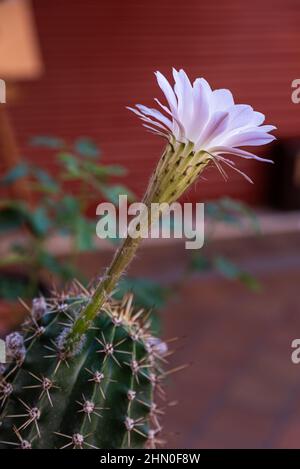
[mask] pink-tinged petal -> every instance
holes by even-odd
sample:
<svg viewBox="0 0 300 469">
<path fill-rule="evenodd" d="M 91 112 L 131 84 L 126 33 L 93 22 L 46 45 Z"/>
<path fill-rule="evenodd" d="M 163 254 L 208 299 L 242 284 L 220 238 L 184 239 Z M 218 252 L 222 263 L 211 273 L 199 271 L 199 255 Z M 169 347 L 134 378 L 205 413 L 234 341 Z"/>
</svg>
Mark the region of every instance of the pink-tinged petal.
<svg viewBox="0 0 300 469">
<path fill-rule="evenodd" d="M 158 98 L 154 98 L 154 101 L 168 114 L 173 117 L 173 115 L 169 108 L 161 103 Z"/>
<path fill-rule="evenodd" d="M 136 106 L 140 112 L 141 111 L 144 115 L 149 116 L 154 118 L 157 120 L 162 123 L 171 130 L 173 126 L 171 121 L 170 120 L 170 119 L 165 116 L 159 111 L 158 110 L 153 108 L 149 108 L 143 105 L 137 104 Z"/>
<path fill-rule="evenodd" d="M 172 114 L 175 110 L 177 113 L 177 100 L 174 92 L 173 89 L 168 81 L 163 74 L 158 71 L 155 73 L 158 84 L 164 94 L 167 101 L 170 107 Z"/>
<path fill-rule="evenodd" d="M 227 110 L 234 105 L 234 100 L 232 94 L 229 90 L 225 89 L 217 89 L 212 92 L 212 106 L 213 112 L 219 111 L 223 111 Z"/>
<path fill-rule="evenodd" d="M 277 127 L 272 125 L 262 125 L 264 126 L 254 127 L 251 129 L 254 130 L 254 129 L 262 132 L 270 132 L 277 129 Z"/>
<path fill-rule="evenodd" d="M 183 137 L 185 133 L 185 131 L 181 123 L 175 115 L 171 113 L 171 111 L 165 106 L 156 98 L 154 98 L 154 99 L 163 110 L 167 113 L 172 116 L 173 122 L 173 134 L 177 140 L 178 139 L 179 141 L 184 138 Z"/>
<path fill-rule="evenodd" d="M 178 101 L 178 118 L 184 128 L 186 133 L 188 133 L 189 125 L 191 120 L 193 109 L 193 93 L 191 84 L 187 76 L 183 70 L 178 71 L 173 68 L 173 74 L 175 82 L 174 88 Z"/>
<path fill-rule="evenodd" d="M 169 132 L 170 129 L 169 129 L 164 125 L 159 122 L 153 120 L 146 116 L 135 108 L 127 107 L 127 109 L 128 109 L 137 115 L 142 120 L 145 122 L 149 123 L 165 131 Z"/>
<path fill-rule="evenodd" d="M 253 114 L 253 110 L 251 106 L 245 105 L 235 105 L 226 110 L 229 114 L 228 124 L 226 128 L 223 132 L 218 134 L 214 139 L 210 141 L 210 146 L 214 146 L 221 145 L 225 144 L 228 139 L 233 135 L 242 131 L 253 130 L 248 124 L 251 120 Z"/>
<path fill-rule="evenodd" d="M 262 113 L 255 111 L 253 113 L 252 119 L 250 124 L 252 125 L 259 126 L 265 121 L 265 115 Z"/>
<path fill-rule="evenodd" d="M 189 140 L 194 142 L 198 140 L 201 134 L 201 133 L 207 122 L 209 117 L 209 109 L 210 111 L 209 102 L 210 94 L 208 89 L 203 79 L 196 79 L 193 84 L 193 96 L 194 102 L 193 117 L 193 121 L 190 127 L 188 136 Z"/>
<path fill-rule="evenodd" d="M 253 118 L 253 114 L 254 112 L 252 107 L 248 105 L 234 105 L 232 108 L 228 109 L 229 115 L 230 113 L 228 129 L 231 130 L 241 128 L 247 126 L 249 126 L 250 123 Z"/>
<path fill-rule="evenodd" d="M 212 115 L 204 129 L 203 133 L 201 134 L 200 138 L 196 143 L 196 149 L 205 149 L 205 147 L 210 146 L 209 143 L 211 141 L 219 134 L 224 132 L 228 124 L 229 116 L 228 112 L 218 112 Z"/>
<path fill-rule="evenodd" d="M 144 127 L 148 129 L 148 131 L 155 134 L 163 137 L 168 139 L 169 135 L 166 131 L 159 130 L 147 124 L 142 124 L 143 126 Z"/>
<path fill-rule="evenodd" d="M 167 127 L 160 123 L 149 118 L 145 116 L 144 116 L 140 118 L 142 119 L 141 120 L 145 122 L 155 126 L 161 129 L 166 132 L 170 133 L 170 131 Z"/>
<path fill-rule="evenodd" d="M 200 79 L 196 79 L 194 83 L 198 80 L 200 80 L 201 84 L 205 91 L 205 93 L 208 99 L 211 100 L 212 94 L 213 93 L 211 88 L 208 82 L 203 78 L 198 78 Z"/>
<path fill-rule="evenodd" d="M 250 152 L 248 152 L 239 148 L 235 148 L 226 146 L 217 146 L 209 149 L 209 152 L 213 154 L 230 154 L 235 155 L 241 157 L 245 159 L 254 159 L 258 161 L 264 162 L 273 163 L 273 161 L 269 159 L 262 158 Z"/>
<path fill-rule="evenodd" d="M 265 117 L 262 113 L 254 111 L 252 107 L 247 105 L 235 105 L 231 92 L 225 89 L 220 89 L 213 91 L 207 81 L 203 78 L 195 80 L 192 86 L 188 77 L 182 69 L 179 71 L 172 69 L 175 83 L 174 90 L 167 79 L 159 72 L 155 73 L 159 85 L 166 98 L 169 107 L 162 104 L 159 100 L 155 99 L 161 110 L 151 108 L 141 105 L 137 105 L 137 109 L 129 108 L 145 122 L 145 127 L 161 135 L 172 134 L 178 141 L 185 142 L 190 141 L 195 144 L 195 150 L 206 150 L 219 157 L 223 154 L 230 153 L 245 158 L 251 158 L 263 161 L 269 161 L 252 154 L 236 148 L 240 146 L 263 145 L 272 141 L 276 138 L 268 133 L 276 128 L 269 125 L 263 125 Z"/>
<path fill-rule="evenodd" d="M 253 146 L 258 145 L 256 146 L 267 144 L 275 140 L 274 136 L 264 132 L 261 132 L 257 130 L 248 131 L 237 133 L 233 135 L 227 139 L 225 139 L 224 145 L 233 147 L 242 146 Z"/>
</svg>

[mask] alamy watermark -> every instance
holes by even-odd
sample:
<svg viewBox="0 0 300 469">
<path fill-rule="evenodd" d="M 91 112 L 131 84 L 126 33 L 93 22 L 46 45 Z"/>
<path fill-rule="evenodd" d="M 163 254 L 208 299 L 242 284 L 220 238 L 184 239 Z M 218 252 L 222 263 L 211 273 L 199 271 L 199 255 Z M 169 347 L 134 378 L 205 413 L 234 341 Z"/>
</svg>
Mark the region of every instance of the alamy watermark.
<svg viewBox="0 0 300 469">
<path fill-rule="evenodd" d="M 299 104 L 300 102 L 300 79 L 294 79 L 291 84 L 291 86 L 293 90 L 291 94 L 291 99 L 294 104 Z"/>
<path fill-rule="evenodd" d="M 5 104 L 6 102 L 6 84 L 4 80 L 2 79 L 0 79 L 0 104 Z"/>
<path fill-rule="evenodd" d="M 291 344 L 291 347 L 294 349 L 292 353 L 291 354 L 291 359 L 292 363 L 297 364 L 299 364 L 300 362 L 300 339 L 294 339 Z"/>
<path fill-rule="evenodd" d="M 0 364 L 5 364 L 6 362 L 6 345 L 4 340 L 0 339 Z"/>
<path fill-rule="evenodd" d="M 171 204 L 165 203 L 152 203 L 148 206 L 141 202 L 132 203 L 128 205 L 128 199 L 126 195 L 120 195 L 119 200 L 118 207 L 109 202 L 100 203 L 97 207 L 96 213 L 100 218 L 96 226 L 96 232 L 98 237 L 102 239 L 108 238 L 113 239 L 130 237 L 134 239 L 139 238 L 184 238 L 188 240 L 185 243 L 186 249 L 199 249 L 203 247 L 204 241 L 204 203 L 185 203 L 181 204 L 177 202 Z"/>
</svg>

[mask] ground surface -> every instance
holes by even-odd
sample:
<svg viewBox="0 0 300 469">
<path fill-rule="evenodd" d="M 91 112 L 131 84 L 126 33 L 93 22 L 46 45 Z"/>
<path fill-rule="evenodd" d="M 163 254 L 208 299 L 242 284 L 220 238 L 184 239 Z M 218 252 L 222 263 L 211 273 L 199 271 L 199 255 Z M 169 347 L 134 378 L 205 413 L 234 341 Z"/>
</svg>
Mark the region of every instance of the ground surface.
<svg viewBox="0 0 300 469">
<path fill-rule="evenodd" d="M 189 368 L 170 377 L 169 395 L 171 399 L 179 399 L 178 407 L 168 409 L 165 421 L 167 447 L 187 448 L 300 448 L 300 365 L 294 365 L 291 361 L 291 341 L 295 338 L 300 338 L 300 309 L 299 304 L 300 268 L 299 235 L 257 240 L 240 241 L 227 246 L 228 253 L 240 259 L 262 281 L 263 289 L 259 294 L 253 294 L 241 286 L 213 276 L 197 277 L 182 286 L 178 296 L 163 314 L 165 336 L 185 336 L 178 343 L 178 349 L 171 361 L 171 367 L 184 363 L 192 363 Z"/>
</svg>

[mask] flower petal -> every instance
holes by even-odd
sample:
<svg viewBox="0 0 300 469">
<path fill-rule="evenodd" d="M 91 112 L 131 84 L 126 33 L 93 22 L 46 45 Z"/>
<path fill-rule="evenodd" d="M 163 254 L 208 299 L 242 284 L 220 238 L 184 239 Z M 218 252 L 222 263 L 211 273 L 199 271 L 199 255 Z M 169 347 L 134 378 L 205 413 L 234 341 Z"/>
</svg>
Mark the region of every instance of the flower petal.
<svg viewBox="0 0 300 469">
<path fill-rule="evenodd" d="M 188 139 L 193 142 L 199 140 L 201 133 L 207 122 L 209 117 L 210 106 L 210 102 L 211 90 L 206 86 L 207 82 L 202 79 L 196 79 L 193 84 L 193 99 L 194 103 L 193 110 L 193 121 L 191 125 L 190 124 Z"/>
<path fill-rule="evenodd" d="M 262 132 L 256 129 L 254 130 L 237 133 L 226 139 L 226 146 L 236 147 L 239 146 L 250 146 L 257 145 L 257 146 L 266 144 L 272 142 L 275 138 L 274 136 L 265 132 Z"/>
<path fill-rule="evenodd" d="M 171 114 L 173 113 L 156 98 L 154 98 L 154 99 L 163 110 L 167 113 L 172 116 L 173 120 L 173 128 L 172 130 L 173 134 L 178 141 L 184 140 L 184 136 L 185 132 L 184 128 L 181 123 L 177 117 L 177 115 Z"/>
<path fill-rule="evenodd" d="M 204 130 L 199 139 L 196 143 L 196 150 L 203 149 L 208 146 L 209 146 L 209 142 L 213 140 L 217 135 L 223 132 L 226 128 L 228 124 L 229 114 L 226 112 L 221 112 L 219 111 L 212 115 L 204 129 Z"/>
<path fill-rule="evenodd" d="M 227 111 L 230 113 L 230 121 L 228 127 L 230 130 L 239 128 L 244 127 L 249 125 L 253 118 L 253 114 L 254 112 L 252 107 L 248 105 L 235 105 Z"/>
<path fill-rule="evenodd" d="M 241 157 L 245 159 L 254 159 L 258 161 L 265 162 L 273 163 L 273 161 L 272 160 L 259 157 L 252 153 L 246 151 L 239 148 L 235 148 L 227 146 L 218 146 L 210 149 L 210 152 L 214 154 L 230 154 L 235 155 Z"/>
<path fill-rule="evenodd" d="M 169 130 L 166 126 L 159 122 L 153 120 L 146 116 L 135 108 L 127 107 L 127 108 L 141 118 L 143 121 L 158 127 L 163 130 L 169 132 L 170 128 Z"/>
<path fill-rule="evenodd" d="M 158 71 L 155 73 L 158 84 L 164 94 L 172 112 L 172 113 L 177 110 L 177 100 L 174 92 L 170 84 L 164 75 Z"/>
<path fill-rule="evenodd" d="M 171 121 L 158 110 L 153 108 L 149 108 L 143 105 L 137 104 L 136 106 L 140 112 L 147 116 L 153 117 L 154 118 L 165 125 L 165 126 L 171 130 L 173 126 Z"/>
<path fill-rule="evenodd" d="M 176 69 L 173 69 L 173 74 L 175 82 L 174 88 L 178 101 L 178 118 L 185 130 L 186 134 L 188 134 L 189 126 L 191 121 L 193 110 L 193 91 L 192 86 L 187 76 L 183 70 L 178 71 L 177 73 Z"/>
<path fill-rule="evenodd" d="M 165 136 L 171 134 L 178 142 L 193 142 L 196 151 L 204 150 L 222 159 L 222 154 L 231 154 L 246 158 L 252 158 L 261 161 L 269 161 L 238 148 L 239 146 L 264 145 L 276 139 L 270 132 L 277 128 L 270 125 L 263 125 L 265 118 L 264 114 L 254 111 L 251 106 L 243 104 L 236 105 L 230 91 L 226 89 L 219 89 L 212 91 L 210 86 L 204 78 L 197 78 L 192 85 L 186 73 L 182 70 L 173 69 L 174 85 L 173 88 L 164 75 L 159 72 L 155 72 L 158 84 L 167 100 L 168 108 L 157 99 L 155 99 L 161 109 L 151 108 L 138 104 L 135 109 L 128 108 L 140 117 L 145 123 L 145 127 Z M 223 162 L 228 162 L 225 157 Z"/>
<path fill-rule="evenodd" d="M 234 100 L 232 94 L 229 90 L 225 89 L 217 89 L 212 92 L 212 107 L 214 112 L 219 111 L 224 111 L 233 106 L 234 104 Z"/>
</svg>

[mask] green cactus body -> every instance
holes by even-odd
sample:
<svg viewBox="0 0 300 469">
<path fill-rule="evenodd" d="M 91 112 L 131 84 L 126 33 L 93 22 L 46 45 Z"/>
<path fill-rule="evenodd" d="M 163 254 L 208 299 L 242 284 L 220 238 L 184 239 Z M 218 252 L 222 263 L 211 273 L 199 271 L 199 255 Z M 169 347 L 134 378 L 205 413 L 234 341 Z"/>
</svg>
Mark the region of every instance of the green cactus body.
<svg viewBox="0 0 300 469">
<path fill-rule="evenodd" d="M 165 352 L 163 343 L 151 336 L 144 313 L 134 311 L 131 305 L 132 297 L 128 296 L 121 302 L 111 301 L 106 303 L 73 353 L 67 353 L 63 346 L 65 336 L 82 307 L 87 303 L 88 295 L 74 296 L 53 300 L 43 306 L 48 309 L 39 319 L 33 313 L 23 327 L 27 330 L 23 346 L 19 333 L 10 335 L 10 353 L 14 362 L 4 371 L 0 380 L 0 397 L 2 404 L 0 423 L 0 448 L 54 448 L 123 448 L 154 447 L 160 427 L 153 396 L 162 391 L 159 383 L 162 376 L 161 363 L 162 356 Z"/>
</svg>

